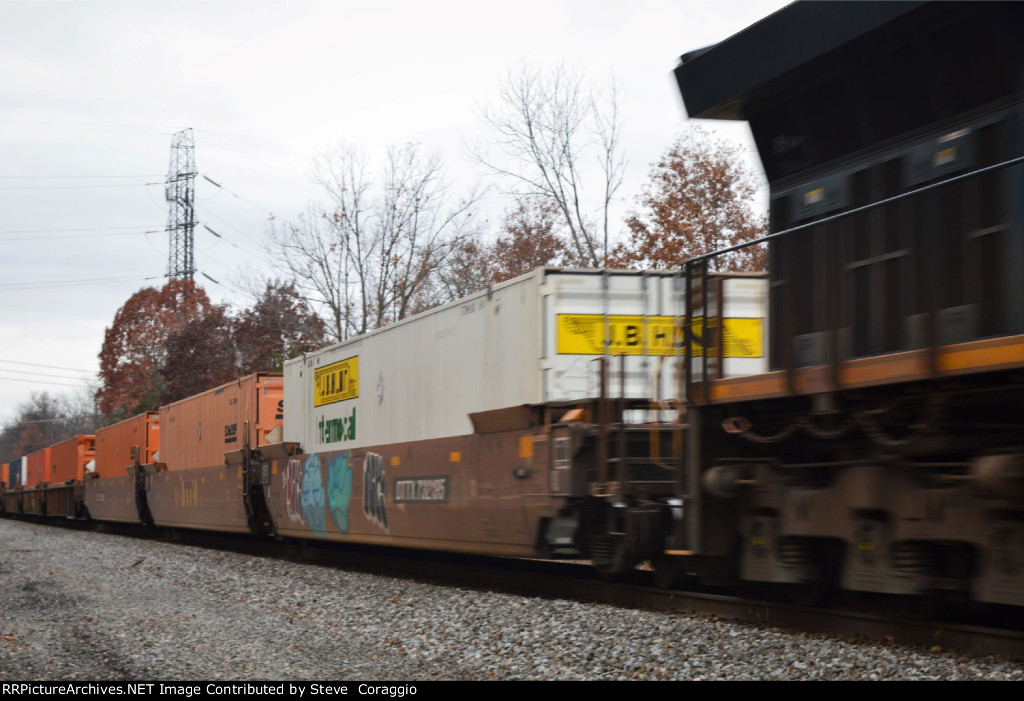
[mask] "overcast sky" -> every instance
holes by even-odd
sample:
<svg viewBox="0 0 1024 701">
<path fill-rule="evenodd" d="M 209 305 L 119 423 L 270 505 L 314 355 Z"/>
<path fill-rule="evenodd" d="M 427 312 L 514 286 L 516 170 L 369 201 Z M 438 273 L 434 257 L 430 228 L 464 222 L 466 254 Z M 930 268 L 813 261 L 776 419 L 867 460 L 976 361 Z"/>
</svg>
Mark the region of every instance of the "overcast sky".
<svg viewBox="0 0 1024 701">
<path fill-rule="evenodd" d="M 465 144 L 487 138 L 478 116 L 480 106 L 492 102 L 502 76 L 522 61 L 541 68 L 564 62 L 582 68 L 598 84 L 613 72 L 624 94 L 625 150 L 630 163 L 618 208 L 623 213 L 638 191 L 651 163 L 683 127 L 685 114 L 671 74 L 680 54 L 721 40 L 785 5 L 778 1 L 669 0 L 467 2 L 350 1 L 140 2 L 0 2 L 0 421 L 8 420 L 33 391 L 73 392 L 96 373 L 104 330 L 127 297 L 145 285 L 161 285 L 168 264 L 164 186 L 173 132 L 193 127 L 198 171 L 225 186 L 221 191 L 199 178 L 196 189 L 197 219 L 222 235 L 220 239 L 196 228 L 196 268 L 220 283 L 196 277 L 215 301 L 244 302 L 234 287 L 248 268 L 263 276 L 274 272 L 267 236 L 269 214 L 292 219 L 318 194 L 309 176 L 313 158 L 344 142 L 379 157 L 390 143 L 414 142 L 442 153 L 455 186 L 467 188 L 480 174 L 464 159 Z M 714 125 L 722 136 L 752 149 L 745 127 Z M 494 223 L 501 209 L 482 213 Z"/>
</svg>

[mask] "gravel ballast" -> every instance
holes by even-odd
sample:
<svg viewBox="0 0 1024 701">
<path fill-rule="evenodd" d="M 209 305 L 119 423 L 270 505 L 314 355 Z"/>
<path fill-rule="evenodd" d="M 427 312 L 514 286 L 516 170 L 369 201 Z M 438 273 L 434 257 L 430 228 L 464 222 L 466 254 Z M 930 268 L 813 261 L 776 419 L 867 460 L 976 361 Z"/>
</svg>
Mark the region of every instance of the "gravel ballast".
<svg viewBox="0 0 1024 701">
<path fill-rule="evenodd" d="M 456 588 L 233 553 L 0 519 L 0 680 L 486 680 L 719 679 L 742 680 L 801 679 L 965 679 L 1024 680 L 1024 664 L 993 658 L 975 658 L 866 643 L 853 643 L 747 625 L 562 600 L 549 600 Z"/>
</svg>

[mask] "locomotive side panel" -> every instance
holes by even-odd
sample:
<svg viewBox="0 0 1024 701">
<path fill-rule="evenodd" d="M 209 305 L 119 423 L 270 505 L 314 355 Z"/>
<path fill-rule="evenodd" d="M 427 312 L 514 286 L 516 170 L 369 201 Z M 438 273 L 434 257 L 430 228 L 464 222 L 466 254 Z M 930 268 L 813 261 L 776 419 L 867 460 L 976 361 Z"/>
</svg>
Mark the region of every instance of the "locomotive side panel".
<svg viewBox="0 0 1024 701">
<path fill-rule="evenodd" d="M 797 3 L 715 47 L 687 56 L 676 72 L 692 115 L 749 120 L 771 186 L 770 299 L 770 374 L 713 383 L 689 412 L 692 450 L 687 468 L 701 489 L 690 501 L 700 515 L 689 541 L 703 553 L 712 520 L 732 533 L 740 579 L 902 594 L 937 594 L 1015 605 L 1024 605 L 1020 523 L 1024 520 L 1024 455 L 1020 447 L 1024 410 L 1020 368 L 1024 367 L 1024 196 L 1022 96 L 1024 15 L 1014 5 L 981 3 L 847 4 L 826 7 Z M 793 54 L 778 56 L 766 50 L 778 35 L 809 37 Z M 709 259 L 687 263 L 698 275 Z M 817 32 L 824 11 L 830 14 L 826 31 Z"/>
</svg>

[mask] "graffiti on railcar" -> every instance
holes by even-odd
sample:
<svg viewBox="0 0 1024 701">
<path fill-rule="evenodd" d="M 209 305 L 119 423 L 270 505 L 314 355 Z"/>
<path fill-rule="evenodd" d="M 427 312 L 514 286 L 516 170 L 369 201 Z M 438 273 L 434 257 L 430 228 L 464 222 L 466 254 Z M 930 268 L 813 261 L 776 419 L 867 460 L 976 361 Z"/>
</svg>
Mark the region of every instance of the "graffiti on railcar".
<svg viewBox="0 0 1024 701">
<path fill-rule="evenodd" d="M 326 537 L 324 485 L 319 454 L 313 454 L 306 457 L 303 470 L 301 499 L 303 516 L 312 534 L 321 537 Z"/>
<path fill-rule="evenodd" d="M 305 525 L 305 520 L 303 515 L 301 499 L 302 491 L 302 461 L 298 459 L 289 459 L 283 473 L 283 483 L 286 515 L 291 523 Z"/>
<path fill-rule="evenodd" d="M 387 478 L 383 465 L 383 459 L 381 455 L 374 453 L 367 453 L 364 458 L 363 469 L 363 510 L 367 520 L 385 530 L 389 530 L 386 508 L 387 494 Z"/>
<path fill-rule="evenodd" d="M 349 506 L 352 494 L 353 476 L 350 464 L 351 460 L 351 451 L 339 453 L 329 459 L 329 464 L 327 478 L 327 501 L 332 519 L 337 529 L 344 534 L 349 532 Z"/>
</svg>

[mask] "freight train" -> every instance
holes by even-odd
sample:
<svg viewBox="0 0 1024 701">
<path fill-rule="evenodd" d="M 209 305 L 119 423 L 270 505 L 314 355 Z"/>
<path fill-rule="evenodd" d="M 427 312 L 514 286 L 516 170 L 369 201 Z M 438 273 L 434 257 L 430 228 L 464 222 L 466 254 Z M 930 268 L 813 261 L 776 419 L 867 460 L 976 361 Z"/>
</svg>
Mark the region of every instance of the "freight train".
<svg viewBox="0 0 1024 701">
<path fill-rule="evenodd" d="M 583 555 L 608 577 L 631 571 L 640 560 L 651 561 L 660 584 L 757 582 L 803 594 L 834 589 L 1024 606 L 1024 85 L 1024 13 L 1015 3 L 838 3 L 793 4 L 721 43 L 684 55 L 675 73 L 690 117 L 749 121 L 770 185 L 770 236 L 749 245 L 767 246 L 769 265 L 765 275 L 726 273 L 733 248 L 689 260 L 676 272 L 570 271 L 542 269 L 454 303 L 287 362 L 282 376 L 254 375 L 97 433 L 92 465 L 78 447 L 28 459 L 36 482 L 4 490 L 6 511 L 304 538 L 517 556 Z M 77 461 L 65 482 L 53 457 L 59 453 Z"/>
</svg>

